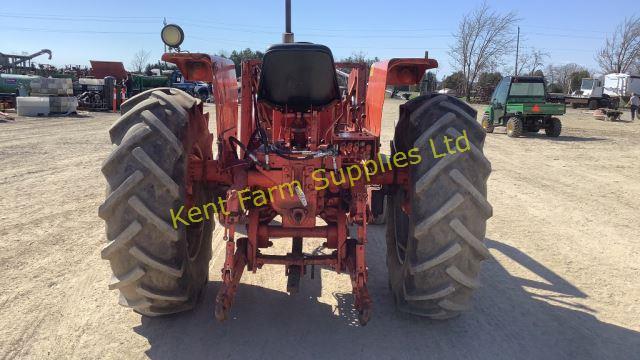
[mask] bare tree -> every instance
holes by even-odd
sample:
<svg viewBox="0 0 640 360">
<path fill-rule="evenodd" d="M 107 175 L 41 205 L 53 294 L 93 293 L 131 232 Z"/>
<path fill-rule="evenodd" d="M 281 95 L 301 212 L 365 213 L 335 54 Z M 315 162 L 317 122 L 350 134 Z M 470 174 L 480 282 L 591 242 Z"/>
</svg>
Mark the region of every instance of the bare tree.
<svg viewBox="0 0 640 360">
<path fill-rule="evenodd" d="M 583 68 L 579 65 L 574 63 L 570 63 L 563 65 L 558 68 L 558 77 L 559 83 L 563 86 L 563 90 L 566 94 L 570 92 L 571 84 L 571 75 L 575 72 L 579 71 Z"/>
<path fill-rule="evenodd" d="M 133 67 L 134 72 L 141 73 L 142 73 L 149 61 L 150 55 L 151 57 L 151 53 L 150 51 L 146 51 L 142 49 L 140 50 L 134 54 L 134 57 L 131 63 L 132 69 Z"/>
<path fill-rule="evenodd" d="M 632 69 L 633 65 L 640 60 L 640 18 L 636 16 L 629 17 L 619 24 L 613 34 L 607 38 L 604 45 L 597 53 L 595 58 L 604 73 L 624 73 Z"/>
<path fill-rule="evenodd" d="M 514 44 L 514 35 L 512 31 L 513 26 L 518 19 L 513 12 L 501 15 L 491 10 L 487 4 L 483 3 L 480 7 L 465 15 L 458 27 L 457 33 L 453 34 L 455 39 L 454 44 L 450 49 L 449 54 L 453 60 L 453 65 L 464 74 L 465 82 L 465 94 L 469 101 L 473 84 L 481 72 L 494 70 L 502 61 L 504 55 L 511 53 Z"/>
<path fill-rule="evenodd" d="M 545 74 L 547 81 L 548 85 L 555 84 L 559 85 L 564 93 L 569 93 L 571 90 L 572 75 L 578 73 L 590 73 L 585 67 L 575 63 L 569 63 L 567 64 L 559 65 L 555 65 L 549 64 L 545 69 Z"/>
<path fill-rule="evenodd" d="M 545 73 L 546 80 L 549 85 L 552 84 L 556 83 L 557 77 L 557 72 L 556 68 L 553 64 L 549 64 L 545 67 L 544 71 L 544 75 Z"/>
<path fill-rule="evenodd" d="M 541 70 L 543 68 L 545 60 L 550 57 L 550 54 L 542 50 L 533 48 L 529 51 L 525 51 L 520 53 L 518 61 L 518 75 L 533 75 L 537 70 Z"/>
</svg>

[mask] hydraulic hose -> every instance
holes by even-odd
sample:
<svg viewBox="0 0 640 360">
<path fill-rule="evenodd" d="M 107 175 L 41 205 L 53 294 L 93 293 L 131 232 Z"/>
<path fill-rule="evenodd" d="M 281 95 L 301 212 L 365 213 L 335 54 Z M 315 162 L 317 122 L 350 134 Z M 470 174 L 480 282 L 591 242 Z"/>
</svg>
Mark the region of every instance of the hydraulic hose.
<svg viewBox="0 0 640 360">
<path fill-rule="evenodd" d="M 264 168 L 265 166 L 264 164 L 259 161 L 255 154 L 251 151 L 240 141 L 236 138 L 230 135 L 229 139 L 230 143 L 234 144 L 240 147 L 251 160 L 255 163 L 259 165 Z"/>
</svg>

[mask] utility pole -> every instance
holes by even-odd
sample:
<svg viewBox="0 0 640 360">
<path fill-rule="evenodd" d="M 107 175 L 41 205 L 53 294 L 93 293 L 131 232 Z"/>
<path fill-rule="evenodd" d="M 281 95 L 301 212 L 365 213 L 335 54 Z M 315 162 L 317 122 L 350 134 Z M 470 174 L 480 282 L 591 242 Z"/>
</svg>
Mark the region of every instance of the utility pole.
<svg viewBox="0 0 640 360">
<path fill-rule="evenodd" d="M 163 26 L 166 26 L 167 24 L 166 17 L 164 17 L 163 20 Z M 164 53 L 167 53 L 167 46 L 168 45 L 164 44 Z M 166 61 L 164 61 L 165 69 L 168 67 Z M 161 71 L 161 76 L 162 74 L 162 69 Z"/>
<path fill-rule="evenodd" d="M 163 26 L 166 26 L 167 24 L 166 18 L 167 17 L 163 18 Z M 167 50 L 167 46 L 168 45 L 164 44 L 164 51 L 166 54 Z"/>
<path fill-rule="evenodd" d="M 520 32 L 520 28 L 518 25 L 517 30 L 517 43 L 516 50 L 515 69 L 515 76 L 518 76 L 518 66 L 519 48 Z"/>
</svg>

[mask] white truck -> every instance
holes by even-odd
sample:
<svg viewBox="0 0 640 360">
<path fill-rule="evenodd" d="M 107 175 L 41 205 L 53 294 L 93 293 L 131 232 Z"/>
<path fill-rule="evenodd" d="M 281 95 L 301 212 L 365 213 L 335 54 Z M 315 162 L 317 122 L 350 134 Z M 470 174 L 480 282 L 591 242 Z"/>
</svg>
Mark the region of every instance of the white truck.
<svg viewBox="0 0 640 360">
<path fill-rule="evenodd" d="M 569 105 L 574 109 L 580 107 L 585 106 L 592 110 L 600 108 L 616 108 L 619 106 L 620 98 L 618 95 L 612 95 L 606 92 L 600 79 L 592 78 L 583 78 L 581 82 L 581 87 L 570 95 L 564 97 L 565 103 Z"/>
<path fill-rule="evenodd" d="M 565 97 L 565 102 L 574 108 L 582 106 L 587 106 L 591 111 L 600 108 L 607 108 L 616 109 L 624 97 L 629 97 L 633 93 L 640 94 L 640 76 L 618 73 L 604 75 L 604 84 L 600 79 L 592 78 L 583 78 L 581 84 L 581 88 L 570 95 Z"/>
</svg>

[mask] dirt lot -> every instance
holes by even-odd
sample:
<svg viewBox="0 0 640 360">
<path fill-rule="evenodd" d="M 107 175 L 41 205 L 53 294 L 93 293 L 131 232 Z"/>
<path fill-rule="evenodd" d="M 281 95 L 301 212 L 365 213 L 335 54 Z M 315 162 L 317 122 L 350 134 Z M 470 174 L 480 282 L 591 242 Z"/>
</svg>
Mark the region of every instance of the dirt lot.
<svg viewBox="0 0 640 360">
<path fill-rule="evenodd" d="M 561 137 L 553 140 L 541 135 L 518 139 L 507 138 L 503 129 L 487 136 L 485 150 L 494 167 L 489 183 L 489 197 L 495 209 L 485 239 L 495 259 L 485 262 L 473 312 L 448 322 L 429 322 L 395 312 L 387 287 L 383 227 L 370 226 L 370 287 L 374 302 L 374 317 L 367 327 L 359 327 L 351 307 L 349 277 L 322 270 L 313 281 L 305 277 L 300 294 L 291 298 L 284 292 L 286 281 L 282 267 L 266 267 L 256 274 L 245 274 L 229 322 L 217 323 L 213 317 L 213 301 L 218 285 L 221 260 L 219 227 L 216 232 L 210 280 L 203 303 L 193 312 L 161 319 L 147 319 L 117 305 L 117 293 L 106 289 L 111 270 L 98 254 L 105 239 L 103 224 L 96 211 L 104 196 L 105 185 L 99 166 L 111 148 L 106 131 L 116 117 L 110 114 L 94 114 L 71 118 L 24 119 L 0 125 L 0 358 L 142 358 L 174 359 L 183 354 L 195 358 L 386 358 L 483 359 L 550 358 L 637 359 L 640 353 L 640 122 L 598 122 L 585 112 L 569 110 Z M 388 143 L 399 101 L 391 101 L 385 109 L 384 143 Z"/>
</svg>

